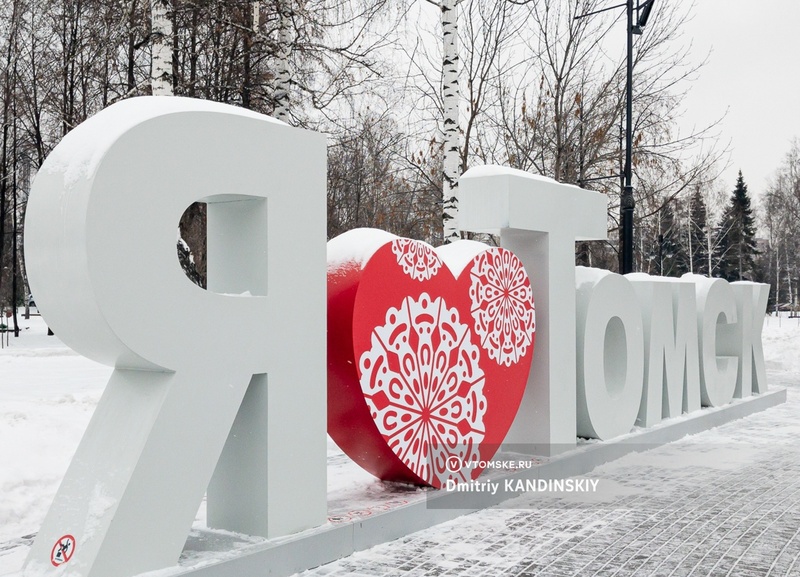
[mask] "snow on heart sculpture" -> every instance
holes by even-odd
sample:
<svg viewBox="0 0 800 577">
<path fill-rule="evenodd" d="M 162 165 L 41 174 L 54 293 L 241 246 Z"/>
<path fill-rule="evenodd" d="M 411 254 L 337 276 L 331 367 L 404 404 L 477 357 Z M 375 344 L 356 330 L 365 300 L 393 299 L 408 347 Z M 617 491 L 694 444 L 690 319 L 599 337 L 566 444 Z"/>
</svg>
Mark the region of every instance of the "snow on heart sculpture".
<svg viewBox="0 0 800 577">
<path fill-rule="evenodd" d="M 530 281 L 520 260 L 512 252 L 473 241 L 461 241 L 435 249 L 426 243 L 402 238 L 376 229 L 355 229 L 328 242 L 328 432 L 341 449 L 366 470 L 381 479 L 443 488 L 448 479 L 460 482 L 476 479 L 502 442 L 518 410 L 526 384 L 534 350 L 535 310 Z"/>
</svg>

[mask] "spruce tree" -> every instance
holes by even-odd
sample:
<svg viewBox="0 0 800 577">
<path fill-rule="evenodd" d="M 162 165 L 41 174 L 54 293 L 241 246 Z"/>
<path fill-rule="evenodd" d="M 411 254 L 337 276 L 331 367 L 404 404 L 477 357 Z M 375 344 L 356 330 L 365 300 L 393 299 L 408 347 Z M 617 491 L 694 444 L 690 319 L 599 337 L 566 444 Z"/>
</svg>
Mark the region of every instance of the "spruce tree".
<svg viewBox="0 0 800 577">
<path fill-rule="evenodd" d="M 689 255 L 688 265 L 691 272 L 698 274 L 709 274 L 708 258 L 707 217 L 707 210 L 705 201 L 699 187 L 697 187 L 690 200 L 689 240 L 687 248 Z"/>
<path fill-rule="evenodd" d="M 741 171 L 739 171 L 737 182 L 718 230 L 719 275 L 729 281 L 744 280 L 749 280 L 753 279 L 755 269 L 754 258 L 757 253 L 755 238 L 755 222 L 751 207 L 751 203 Z"/>
<path fill-rule="evenodd" d="M 659 250 L 658 261 L 658 269 L 661 276 L 679 276 L 688 271 L 686 264 L 686 255 L 679 238 L 679 227 L 675 217 L 671 202 L 666 202 L 662 207 L 659 214 L 660 222 L 658 244 Z"/>
</svg>

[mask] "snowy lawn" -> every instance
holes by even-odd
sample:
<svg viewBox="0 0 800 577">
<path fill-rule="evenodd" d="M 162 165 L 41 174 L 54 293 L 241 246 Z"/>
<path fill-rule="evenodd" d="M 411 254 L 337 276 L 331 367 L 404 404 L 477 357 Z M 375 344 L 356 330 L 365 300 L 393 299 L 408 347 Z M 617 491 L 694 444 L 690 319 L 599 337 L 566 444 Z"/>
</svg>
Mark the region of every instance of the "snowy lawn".
<svg viewBox="0 0 800 577">
<path fill-rule="evenodd" d="M 47 329 L 41 317 L 33 316 L 28 320 L 21 319 L 22 332 L 19 338 L 11 337 L 9 346 L 0 350 L 0 485 L 0 575 L 18 571 L 27 552 L 30 536 L 37 531 L 108 379 L 111 369 L 78 356 L 61 343 L 57 337 L 46 337 Z M 790 400 L 795 394 L 794 389 L 800 381 L 800 319 L 767 317 L 764 328 L 764 350 L 770 382 L 790 387 Z M 329 500 L 341 511 L 357 511 L 361 505 L 358 495 L 370 496 L 383 491 L 383 486 L 356 467 L 329 441 L 329 465 L 336 471 L 329 478 Z M 202 505 L 195 526 L 204 526 L 205 511 Z M 782 422 L 771 423 L 776 427 L 797 426 L 787 418 Z"/>
</svg>

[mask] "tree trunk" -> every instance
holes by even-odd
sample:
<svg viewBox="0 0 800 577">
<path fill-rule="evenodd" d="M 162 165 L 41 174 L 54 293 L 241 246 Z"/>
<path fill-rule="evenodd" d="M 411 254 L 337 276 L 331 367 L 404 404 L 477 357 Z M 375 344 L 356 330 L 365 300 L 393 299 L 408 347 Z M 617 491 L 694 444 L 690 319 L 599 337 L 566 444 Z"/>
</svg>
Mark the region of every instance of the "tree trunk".
<svg viewBox="0 0 800 577">
<path fill-rule="evenodd" d="M 449 243 L 460 238 L 457 226 L 458 222 L 458 188 L 459 168 L 459 120 L 458 109 L 459 99 L 458 68 L 459 70 L 457 7 L 460 0 L 440 0 L 441 20 L 443 39 L 442 97 L 444 117 L 443 122 L 443 235 L 444 243 Z"/>
<path fill-rule="evenodd" d="M 128 26 L 129 26 L 127 42 L 127 65 L 126 67 L 127 93 L 132 94 L 136 86 L 135 78 L 136 54 L 135 20 L 136 0 L 133 0 L 130 5 L 130 11 L 128 14 Z"/>
<path fill-rule="evenodd" d="M 194 97 L 196 92 L 197 72 L 198 58 L 199 58 L 197 37 L 198 35 L 199 11 L 198 6 L 192 5 L 192 23 L 190 33 L 189 76 L 188 95 Z"/>
<path fill-rule="evenodd" d="M 252 107 L 251 99 L 252 93 L 252 49 L 254 41 L 254 36 L 252 31 L 244 31 L 243 36 L 242 69 L 242 79 L 241 100 L 243 108 L 248 109 Z"/>
<path fill-rule="evenodd" d="M 780 245 L 776 243 L 775 256 L 776 279 L 775 302 L 775 310 L 777 315 L 780 299 L 779 297 L 780 293 L 780 255 L 779 251 Z"/>
<path fill-rule="evenodd" d="M 13 171 L 12 187 L 13 199 L 12 246 L 12 310 L 14 330 L 14 336 L 19 337 L 20 331 L 18 317 L 18 268 L 19 262 L 18 233 L 19 197 L 17 171 L 18 165 L 17 159 L 18 141 L 16 100 L 13 107 L 13 148 L 14 152 L 12 165 Z M 13 74 L 16 82 L 16 63 L 15 61 Z"/>
<path fill-rule="evenodd" d="M 738 250 L 738 279 L 739 281 L 743 280 L 743 252 L 745 249 L 745 243 L 740 240 Z M 741 235 L 745 234 L 742 231 Z"/>
<path fill-rule="evenodd" d="M 276 67 L 275 86 L 273 95 L 274 103 L 274 117 L 284 122 L 289 122 L 290 102 L 290 95 L 289 91 L 291 78 L 290 67 L 290 60 L 292 40 L 292 13 L 291 0 L 278 0 L 279 24 L 278 52 L 276 56 Z"/>
<path fill-rule="evenodd" d="M 791 267 L 789 257 L 789 251 L 785 251 L 785 255 L 787 267 L 787 278 L 788 298 L 788 302 L 790 306 L 794 304 L 794 294 L 791 276 Z"/>
<path fill-rule="evenodd" d="M 8 198 L 12 174 L 9 168 L 10 157 L 14 156 L 16 152 L 10 142 L 10 126 L 12 121 L 16 124 L 11 106 L 14 95 L 13 85 L 16 79 L 12 71 L 16 61 L 17 3 L 15 2 L 12 8 L 12 16 L 10 25 L 11 35 L 8 42 L 3 74 L 2 139 L 0 154 L 0 288 L 2 288 L 5 257 L 6 237 L 5 225 L 8 211 Z M 0 301 L 0 313 L 3 309 L 3 303 Z M 12 253 L 11 258 L 15 260 L 16 254 Z"/>
<path fill-rule="evenodd" d="M 151 47 L 152 51 L 151 70 L 151 86 L 153 95 L 168 96 L 173 95 L 172 80 L 172 39 L 173 31 L 168 9 L 167 0 L 151 0 Z"/>
</svg>

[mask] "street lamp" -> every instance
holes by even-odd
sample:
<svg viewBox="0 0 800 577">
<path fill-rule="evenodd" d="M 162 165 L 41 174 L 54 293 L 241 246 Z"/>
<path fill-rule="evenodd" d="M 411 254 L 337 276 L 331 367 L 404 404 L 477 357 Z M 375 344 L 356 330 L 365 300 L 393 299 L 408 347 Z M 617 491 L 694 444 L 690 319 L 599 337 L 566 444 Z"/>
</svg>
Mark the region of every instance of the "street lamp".
<svg viewBox="0 0 800 577">
<path fill-rule="evenodd" d="M 649 18 L 655 0 L 645 0 L 634 7 L 634 0 L 626 0 L 625 4 L 620 4 L 583 14 L 574 17 L 578 19 L 614 9 L 625 7 L 627 18 L 627 66 L 626 89 L 626 121 L 625 134 L 626 148 L 620 209 L 620 273 L 625 274 L 633 271 L 633 220 L 635 204 L 632 183 L 632 98 L 633 70 L 633 34 L 640 35 Z M 634 8 L 637 14 L 637 19 L 634 25 Z"/>
<path fill-rule="evenodd" d="M 634 29 L 634 34 L 640 34 L 642 33 L 641 29 L 646 25 L 653 7 L 654 0 L 647 0 L 642 4 L 637 7 L 637 15 L 638 13 L 637 23 Z"/>
</svg>

